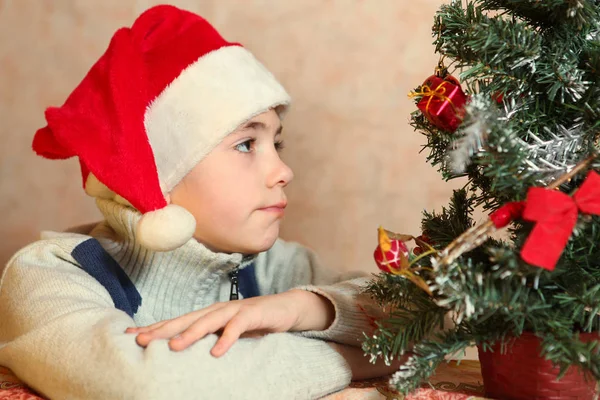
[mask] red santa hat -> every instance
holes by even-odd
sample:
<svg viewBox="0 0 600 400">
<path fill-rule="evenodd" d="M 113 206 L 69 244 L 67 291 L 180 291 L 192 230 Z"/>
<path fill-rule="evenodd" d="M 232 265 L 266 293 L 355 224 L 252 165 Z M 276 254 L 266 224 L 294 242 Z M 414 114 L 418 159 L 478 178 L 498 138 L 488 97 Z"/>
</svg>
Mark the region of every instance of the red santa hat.
<svg viewBox="0 0 600 400">
<path fill-rule="evenodd" d="M 248 51 L 239 44 L 225 41 L 209 23 L 199 16 L 172 6 L 155 6 L 143 13 L 130 28 L 122 28 L 115 33 L 108 48 L 60 108 L 47 108 L 45 115 L 48 125 L 37 131 L 32 146 L 37 154 L 52 159 L 79 158 L 86 192 L 95 197 L 115 199 L 133 206 L 143 214 L 136 231 L 136 237 L 145 247 L 159 251 L 173 250 L 191 239 L 195 230 L 195 219 L 187 210 L 167 202 L 168 194 L 181 179 L 226 136 L 252 117 L 273 108 L 281 115 L 289 104 L 290 97 L 268 70 Z"/>
</svg>

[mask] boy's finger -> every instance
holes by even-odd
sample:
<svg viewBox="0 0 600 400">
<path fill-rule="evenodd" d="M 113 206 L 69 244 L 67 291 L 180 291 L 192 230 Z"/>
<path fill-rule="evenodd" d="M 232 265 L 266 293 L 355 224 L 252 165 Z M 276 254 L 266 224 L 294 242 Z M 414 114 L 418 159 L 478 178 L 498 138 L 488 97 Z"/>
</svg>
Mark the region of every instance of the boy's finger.
<svg viewBox="0 0 600 400">
<path fill-rule="evenodd" d="M 203 338 L 209 333 L 213 333 L 224 327 L 235 314 L 238 310 L 234 307 L 223 307 L 223 308 L 213 311 L 205 315 L 186 329 L 182 331 L 178 337 L 174 338 L 169 341 L 169 347 L 174 351 L 180 351 L 185 349 L 197 341 Z"/>
<path fill-rule="evenodd" d="M 223 307 L 223 303 L 216 303 L 208 307 L 167 321 L 166 321 L 161 325 L 144 332 L 140 332 L 137 337 L 137 341 L 139 345 L 145 347 L 153 340 L 158 339 L 166 339 L 175 337 L 192 325 L 196 321 L 213 310 L 217 310 Z"/>
<path fill-rule="evenodd" d="M 231 320 L 226 326 L 221 336 L 211 350 L 211 354 L 215 357 L 220 357 L 226 353 L 231 347 L 247 329 L 248 325 L 242 317 L 238 315 L 231 319 Z"/>
<path fill-rule="evenodd" d="M 197 319 L 192 317 L 184 316 L 169 321 L 157 328 L 146 332 L 142 332 L 138 334 L 137 339 L 138 345 L 145 346 L 153 340 L 158 339 L 165 339 L 174 337 L 183 331 Z"/>
<path fill-rule="evenodd" d="M 128 333 L 140 333 L 147 332 L 154 329 L 158 328 L 171 320 L 165 320 L 147 326 L 135 327 L 131 327 L 127 328 L 125 332 Z"/>
<path fill-rule="evenodd" d="M 202 315 L 199 311 L 198 313 L 192 313 L 167 321 L 163 324 L 147 331 L 138 333 L 136 340 L 139 345 L 145 347 L 153 340 L 158 339 L 165 339 L 172 338 L 181 333 L 196 321 L 197 319 L 202 317 Z"/>
<path fill-rule="evenodd" d="M 226 303 L 215 303 L 207 307 L 175 318 L 167 320 L 162 321 L 143 327 L 131 327 L 126 329 L 126 333 L 140 333 L 151 332 L 158 329 L 162 327 L 166 324 L 181 319 L 187 320 L 187 321 L 199 318 L 213 310 L 221 308 Z M 157 332 L 160 334 L 162 331 Z"/>
</svg>

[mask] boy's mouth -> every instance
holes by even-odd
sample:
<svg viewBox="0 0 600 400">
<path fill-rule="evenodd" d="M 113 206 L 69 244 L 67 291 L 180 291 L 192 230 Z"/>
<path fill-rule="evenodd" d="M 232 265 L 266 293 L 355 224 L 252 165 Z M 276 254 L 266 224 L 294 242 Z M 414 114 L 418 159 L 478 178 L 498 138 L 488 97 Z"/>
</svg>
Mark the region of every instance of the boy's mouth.
<svg viewBox="0 0 600 400">
<path fill-rule="evenodd" d="M 284 201 L 265 207 L 259 209 L 259 210 L 269 212 L 271 212 L 283 214 L 285 209 L 287 205 L 287 201 Z"/>
</svg>

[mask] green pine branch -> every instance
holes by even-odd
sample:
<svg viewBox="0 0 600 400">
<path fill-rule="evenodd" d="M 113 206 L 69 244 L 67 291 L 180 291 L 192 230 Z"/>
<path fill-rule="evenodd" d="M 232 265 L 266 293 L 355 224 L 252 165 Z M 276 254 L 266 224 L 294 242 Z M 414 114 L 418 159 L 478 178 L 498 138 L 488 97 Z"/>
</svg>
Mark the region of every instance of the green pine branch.
<svg viewBox="0 0 600 400">
<path fill-rule="evenodd" d="M 568 292 L 556 294 L 555 298 L 562 309 L 566 309 L 570 316 L 572 321 L 576 321 L 584 332 L 588 332 L 599 329 L 600 325 L 600 283 L 589 288 L 588 285 L 583 284 L 579 292 Z"/>
<path fill-rule="evenodd" d="M 529 83 L 535 61 L 541 57 L 542 49 L 542 39 L 536 31 L 523 22 L 488 17 L 481 8 L 477 8 L 473 2 L 469 2 L 467 7 L 463 9 L 462 2 L 453 2 L 452 4 L 442 6 L 433 27 L 433 33 L 437 38 L 435 42 L 437 51 L 456 61 L 456 68 L 462 70 L 461 79 L 465 81 L 471 92 L 477 91 L 479 83 L 487 82 L 491 90 L 506 93 L 515 92 L 518 96 L 529 91 Z M 473 80 L 477 81 L 472 85 L 468 84 Z"/>
<path fill-rule="evenodd" d="M 581 340 L 577 332 L 560 333 L 558 334 L 547 332 L 541 339 L 541 355 L 560 368 L 559 378 L 563 376 L 572 367 L 577 367 L 591 374 L 591 379 L 600 380 L 600 345 L 598 341 L 594 340 L 586 342 Z"/>
<path fill-rule="evenodd" d="M 389 310 L 389 317 L 377 322 L 377 328 L 373 335 L 365 338 L 362 348 L 366 353 L 371 355 L 373 361 L 379 357 L 389 362 L 411 348 L 414 343 L 418 343 L 430 334 L 433 330 L 442 325 L 447 310 L 437 306 L 431 297 L 425 292 L 403 277 L 389 274 L 382 274 L 370 282 L 364 290 L 384 308 Z"/>
<path fill-rule="evenodd" d="M 573 26 L 580 29 L 593 23 L 598 20 L 598 4 L 594 1 L 566 0 L 545 0 L 541 1 L 521 0 L 482 0 L 481 5 L 483 10 L 503 11 L 532 25 L 550 28 L 562 24 Z"/>
<path fill-rule="evenodd" d="M 397 390 L 403 394 L 408 394 L 417 389 L 430 378 L 441 363 L 448 357 L 464 354 L 465 349 L 472 344 L 469 335 L 457 328 L 457 330 L 449 330 L 438 334 L 435 339 L 422 341 L 413 347 L 411 358 L 391 377 L 390 383 Z"/>
<path fill-rule="evenodd" d="M 473 221 L 471 217 L 473 210 L 474 197 L 469 195 L 466 189 L 464 188 L 454 191 L 448 207 L 443 207 L 440 213 L 424 211 L 422 223 L 422 230 L 424 234 L 428 236 L 436 247 L 442 248 L 446 246 L 451 242 L 459 235 L 473 225 Z"/>
</svg>

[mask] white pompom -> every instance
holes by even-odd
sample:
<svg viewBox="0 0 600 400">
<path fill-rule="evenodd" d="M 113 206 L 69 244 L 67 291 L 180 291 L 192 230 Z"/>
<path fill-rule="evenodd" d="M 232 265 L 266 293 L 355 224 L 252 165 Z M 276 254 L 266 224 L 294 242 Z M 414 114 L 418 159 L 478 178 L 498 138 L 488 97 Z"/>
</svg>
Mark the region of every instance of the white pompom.
<svg viewBox="0 0 600 400">
<path fill-rule="evenodd" d="M 148 249 L 156 251 L 170 251 L 178 248 L 189 241 L 193 236 L 196 226 L 196 221 L 192 214 L 182 207 L 174 204 L 169 204 L 164 208 L 150 212 L 144 214 L 138 223 L 136 234 L 137 239 L 141 245 Z"/>
</svg>

